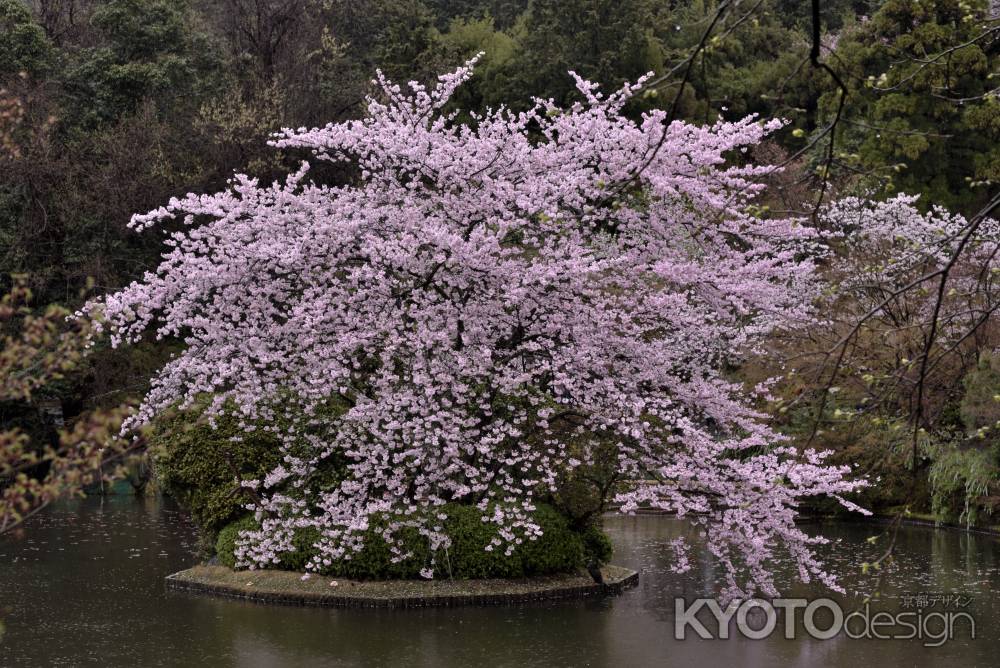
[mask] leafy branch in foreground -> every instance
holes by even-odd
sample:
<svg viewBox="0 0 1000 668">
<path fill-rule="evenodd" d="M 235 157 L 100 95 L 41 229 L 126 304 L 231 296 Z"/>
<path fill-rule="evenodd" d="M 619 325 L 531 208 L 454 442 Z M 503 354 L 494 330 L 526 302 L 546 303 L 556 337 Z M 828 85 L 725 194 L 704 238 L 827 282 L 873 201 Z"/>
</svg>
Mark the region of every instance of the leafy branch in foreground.
<svg viewBox="0 0 1000 668">
<path fill-rule="evenodd" d="M 49 443 L 33 442 L 27 433 L 17 428 L 0 431 L 0 534 L 11 531 L 55 500 L 81 493 L 87 483 L 116 476 L 128 456 L 142 448 L 142 438 L 126 441 L 117 437 L 122 423 L 132 410 L 121 406 L 113 410 L 98 411 L 76 418 Z M 85 357 L 92 326 L 85 322 L 67 322 L 68 310 L 52 304 L 40 314 L 33 314 L 28 306 L 32 295 L 22 279 L 16 277 L 11 291 L 0 299 L 0 325 L 6 329 L 0 349 L 0 402 L 31 402 L 39 390 L 76 368 Z"/>
</svg>

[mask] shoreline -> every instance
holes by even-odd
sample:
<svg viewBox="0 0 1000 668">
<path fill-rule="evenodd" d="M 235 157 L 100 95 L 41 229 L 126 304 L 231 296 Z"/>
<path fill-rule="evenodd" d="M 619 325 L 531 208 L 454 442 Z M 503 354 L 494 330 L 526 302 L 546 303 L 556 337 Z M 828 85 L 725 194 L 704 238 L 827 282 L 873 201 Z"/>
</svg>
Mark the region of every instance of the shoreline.
<svg viewBox="0 0 1000 668">
<path fill-rule="evenodd" d="M 332 607 L 373 608 L 402 608 L 507 605 L 542 601 L 575 599 L 617 594 L 638 584 L 638 571 L 611 565 L 601 568 L 606 582 L 598 584 L 587 574 L 566 574 L 517 579 L 356 581 L 313 575 L 304 581 L 300 572 L 269 570 L 235 571 L 223 566 L 198 565 L 165 577 L 165 585 L 168 590 L 235 598 L 266 604 Z"/>
</svg>

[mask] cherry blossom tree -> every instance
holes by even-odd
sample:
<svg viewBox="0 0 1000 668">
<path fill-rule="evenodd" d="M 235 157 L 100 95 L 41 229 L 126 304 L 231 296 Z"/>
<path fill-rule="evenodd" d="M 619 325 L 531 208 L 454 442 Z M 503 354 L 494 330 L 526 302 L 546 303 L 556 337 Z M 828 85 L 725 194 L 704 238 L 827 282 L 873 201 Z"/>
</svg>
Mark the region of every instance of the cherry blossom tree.
<svg viewBox="0 0 1000 668">
<path fill-rule="evenodd" d="M 795 558 L 801 578 L 837 585 L 810 552 L 816 541 L 793 524 L 799 504 L 811 497 L 829 495 L 854 508 L 842 495 L 857 488 L 845 468 L 825 465 L 820 451 L 797 452 L 772 430 L 755 406 L 767 387 L 746 388 L 726 375 L 745 355 L 764 352 L 765 337 L 776 329 L 815 324 L 809 305 L 820 289 L 813 266 L 823 250 L 812 230 L 800 221 L 761 218 L 750 213 L 771 168 L 747 164 L 744 154 L 782 123 L 751 118 L 701 127 L 667 119 L 661 110 L 630 121 L 621 110 L 643 81 L 608 95 L 573 74 L 583 101 L 565 109 L 541 99 L 528 113 L 489 110 L 462 124 L 446 102 L 472 71 L 473 61 L 429 87 L 396 85 L 378 76 L 380 92 L 363 120 L 284 131 L 272 142 L 278 149 L 306 149 L 319 161 L 345 164 L 356 175 L 348 184 L 332 185 L 311 181 L 307 162 L 283 183 L 265 184 L 238 174 L 226 192 L 188 196 L 131 221 L 138 231 L 173 219 L 181 222 L 158 269 L 99 303 L 116 346 L 147 334 L 184 339 L 186 350 L 163 368 L 132 427 L 172 405 L 210 393 L 216 411 L 231 400 L 250 422 L 294 406 L 302 425 L 285 433 L 284 461 L 263 480 L 244 481 L 262 529 L 242 533 L 236 555 L 244 567 L 276 564 L 298 529 L 315 528 L 319 555 L 309 566 L 314 571 L 353 554 L 372 516 L 391 517 L 384 536 L 401 559 L 399 529 L 418 528 L 438 551 L 449 546 L 440 507 L 451 501 L 477 505 L 501 536 L 487 548 L 510 552 L 540 531 L 531 518 L 533 503 L 549 494 L 559 472 L 589 462 L 598 447 L 613 447 L 623 476 L 635 482 L 616 497 L 626 511 L 645 505 L 687 516 L 704 528 L 710 550 L 727 568 L 729 595 L 777 591 L 767 564 L 782 552 Z M 348 474 L 339 484 L 317 489 L 310 477 L 334 455 L 347 461 Z M 676 568 L 687 567 L 681 545 Z"/>
<path fill-rule="evenodd" d="M 1000 305 L 997 294 L 997 279 L 1000 274 L 1000 222 L 988 216 L 1000 200 L 995 200 L 970 219 L 933 204 L 922 212 L 918 196 L 901 194 L 884 201 L 848 196 L 823 208 L 820 224 L 837 238 L 838 262 L 831 263 L 823 278 L 828 285 L 820 309 L 829 314 L 826 327 L 803 333 L 807 340 L 793 339 L 798 358 L 796 376 L 817 379 L 821 417 L 831 387 L 845 390 L 834 417 L 852 421 L 862 414 L 901 417 L 911 420 L 911 470 L 918 475 L 919 433 L 932 430 L 970 368 L 975 368 L 981 352 L 997 347 L 996 313 Z"/>
</svg>

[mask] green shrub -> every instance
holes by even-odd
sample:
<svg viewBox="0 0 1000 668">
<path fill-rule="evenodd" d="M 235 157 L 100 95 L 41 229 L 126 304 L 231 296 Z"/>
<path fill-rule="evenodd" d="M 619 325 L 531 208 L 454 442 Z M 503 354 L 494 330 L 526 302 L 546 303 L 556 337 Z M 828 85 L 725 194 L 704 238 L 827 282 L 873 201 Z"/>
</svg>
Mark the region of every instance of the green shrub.
<svg viewBox="0 0 1000 668">
<path fill-rule="evenodd" d="M 482 521 L 482 512 L 472 505 L 447 504 L 436 511 L 449 515 L 443 524 L 453 543 L 447 550 L 441 549 L 437 555 L 436 574 L 440 577 L 469 578 L 510 578 L 576 571 L 591 559 L 596 563 L 606 563 L 611 553 L 610 540 L 595 526 L 583 534 L 573 531 L 567 519 L 551 506 L 539 504 L 533 517 L 544 533 L 535 540 L 526 540 L 507 557 L 503 547 L 489 551 L 485 549 L 498 533 L 496 525 Z M 397 535 L 405 551 L 412 553 L 410 557 L 398 563 L 392 563 L 392 554 L 382 535 L 387 523 L 385 518 L 373 518 L 364 536 L 364 547 L 350 558 L 337 561 L 321 571 L 323 575 L 362 579 L 417 579 L 421 569 L 429 565 L 431 556 L 429 541 L 414 528 L 404 528 Z M 282 570 L 302 570 L 317 552 L 313 545 L 317 537 L 315 529 L 298 530 L 293 541 L 296 549 L 279 555 Z M 219 535 L 217 550 L 221 563 L 233 567 L 233 551 L 238 530 L 256 527 L 252 519 L 244 518 L 225 527 Z"/>
<path fill-rule="evenodd" d="M 512 577 L 522 576 L 523 543 L 509 558 L 504 555 L 504 548 L 487 552 L 485 548 L 496 534 L 496 525 L 481 521 L 483 512 L 474 506 L 449 504 L 441 509 L 449 516 L 445 523 L 446 530 L 452 541 L 451 547 L 440 555 L 438 569 L 442 574 L 463 578 Z"/>
<path fill-rule="evenodd" d="M 494 577 L 507 578 L 573 571 L 583 565 L 583 545 L 581 537 L 570 529 L 567 519 L 551 506 L 539 503 L 534 514 L 534 521 L 541 527 L 543 534 L 534 540 L 524 540 L 509 557 L 505 554 L 506 546 L 489 551 L 485 550 L 492 539 L 498 536 L 496 524 L 482 521 L 482 511 L 473 506 L 449 504 L 442 509 L 449 517 L 444 523 L 453 545 L 438 555 L 438 571 L 460 578 L 483 578 Z"/>
<path fill-rule="evenodd" d="M 539 504 L 533 518 L 545 533 L 533 541 L 526 541 L 517 548 L 512 558 L 520 553 L 521 572 L 517 574 L 527 576 L 563 572 L 571 572 L 584 565 L 583 558 L 583 542 L 579 534 L 571 530 L 568 520 L 551 506 Z"/>
<path fill-rule="evenodd" d="M 203 417 L 204 403 L 186 411 L 172 411 L 155 420 L 149 439 L 156 476 L 166 493 L 177 500 L 190 514 L 201 530 L 210 537 L 246 512 L 243 506 L 247 501 L 236 481 L 236 470 L 244 479 L 256 479 L 268 474 L 280 461 L 279 443 L 273 434 L 259 430 L 248 434 L 240 429 L 238 419 L 230 415 L 218 416 L 215 429 Z M 233 442 L 233 437 L 242 437 L 243 441 Z"/>
<path fill-rule="evenodd" d="M 156 418 L 149 438 L 156 476 L 166 493 L 176 499 L 191 515 L 210 544 L 220 529 L 246 513 L 244 506 L 248 500 L 236 480 L 236 472 L 244 480 L 261 479 L 281 462 L 280 441 L 274 434 L 259 427 L 249 431 L 240 427 L 240 421 L 231 406 L 210 425 L 204 413 L 208 403 L 205 398 L 186 411 L 174 410 Z M 330 489 L 341 481 L 345 470 L 341 457 L 331 457 L 318 467 L 307 483 L 311 488 Z M 288 429 L 294 418 L 280 412 L 272 425 L 283 431 Z M 331 415 L 343 408 L 332 405 L 329 409 Z"/>
<path fill-rule="evenodd" d="M 227 525 L 219 531 L 216 543 L 216 552 L 220 562 L 224 565 L 230 568 L 235 568 L 235 558 L 234 553 L 236 542 L 240 532 L 244 530 L 254 530 L 259 528 L 258 524 L 253 516 L 247 516 Z"/>
<path fill-rule="evenodd" d="M 397 533 L 397 540 L 401 540 L 403 550 L 413 555 L 399 563 L 392 563 L 392 552 L 380 533 L 386 526 L 385 520 L 375 519 L 364 534 L 363 548 L 348 559 L 337 561 L 320 572 L 326 575 L 338 576 L 356 579 L 410 579 L 419 577 L 419 572 L 430 562 L 430 550 L 427 539 L 419 534 L 416 529 L 407 527 Z"/>
<path fill-rule="evenodd" d="M 320 536 L 319 531 L 312 527 L 296 529 L 292 542 L 295 549 L 280 553 L 281 568 L 294 571 L 304 571 L 308 562 L 317 552 L 313 546 Z"/>
</svg>

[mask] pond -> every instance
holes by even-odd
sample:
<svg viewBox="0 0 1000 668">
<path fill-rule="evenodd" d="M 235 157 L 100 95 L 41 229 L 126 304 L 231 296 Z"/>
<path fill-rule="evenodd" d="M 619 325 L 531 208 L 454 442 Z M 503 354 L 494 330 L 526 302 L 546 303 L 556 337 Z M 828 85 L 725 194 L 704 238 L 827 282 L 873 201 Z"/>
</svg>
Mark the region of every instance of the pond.
<svg viewBox="0 0 1000 668">
<path fill-rule="evenodd" d="M 789 640 L 779 630 L 764 639 L 701 639 L 689 630 L 684 641 L 674 639 L 675 596 L 696 599 L 714 593 L 720 574 L 704 556 L 685 576 L 669 573 L 666 542 L 680 535 L 695 536 L 687 523 L 663 516 L 607 517 L 606 525 L 616 547 L 615 562 L 641 571 L 639 586 L 616 597 L 511 607 L 391 610 L 278 607 L 165 591 L 163 577 L 194 563 L 195 532 L 184 516 L 170 501 L 115 497 L 87 499 L 51 510 L 32 521 L 25 535 L 0 541 L 0 604 L 8 631 L 0 645 L 0 665 L 211 666 L 597 666 L 849 666 L 876 665 L 997 666 L 1000 649 L 1000 539 L 991 536 L 904 526 L 898 535 L 899 563 L 884 579 L 879 610 L 960 608 L 976 620 L 976 640 L 971 640 L 966 626 L 935 648 L 920 640 L 852 639 L 841 634 L 830 640 L 813 639 L 801 632 Z M 860 575 L 860 564 L 877 552 L 865 539 L 882 529 L 866 524 L 828 523 L 813 527 L 838 542 L 822 549 L 832 570 L 853 574 L 844 581 L 851 589 L 863 586 L 870 578 Z M 820 589 L 801 585 L 786 588 L 785 595 L 817 597 L 828 595 Z M 836 597 L 847 608 L 856 608 L 860 599 Z"/>
</svg>

